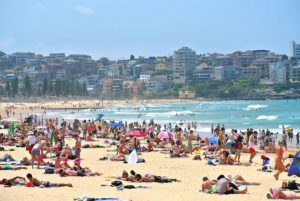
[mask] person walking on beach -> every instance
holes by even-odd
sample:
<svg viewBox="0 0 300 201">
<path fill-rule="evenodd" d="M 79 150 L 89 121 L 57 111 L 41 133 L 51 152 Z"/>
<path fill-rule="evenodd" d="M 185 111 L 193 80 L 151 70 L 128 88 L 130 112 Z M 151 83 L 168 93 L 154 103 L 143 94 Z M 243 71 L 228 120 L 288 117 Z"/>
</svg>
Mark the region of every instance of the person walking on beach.
<svg viewBox="0 0 300 201">
<path fill-rule="evenodd" d="M 296 135 L 296 147 L 299 148 L 299 139 L 300 133 L 299 131 Z"/>
<path fill-rule="evenodd" d="M 249 137 L 248 149 L 250 154 L 250 157 L 249 162 L 252 163 L 254 162 L 252 161 L 256 154 L 256 152 L 254 148 L 255 142 L 256 132 L 253 132 Z"/>
<path fill-rule="evenodd" d="M 276 147 L 275 151 L 276 155 L 275 160 L 275 168 L 277 171 L 274 175 L 275 179 L 278 180 L 280 174 L 285 170 L 285 165 L 284 167 L 283 160 L 284 160 L 283 156 L 285 149 L 281 140 L 280 142 L 279 140 L 278 145 L 280 146 Z"/>
</svg>

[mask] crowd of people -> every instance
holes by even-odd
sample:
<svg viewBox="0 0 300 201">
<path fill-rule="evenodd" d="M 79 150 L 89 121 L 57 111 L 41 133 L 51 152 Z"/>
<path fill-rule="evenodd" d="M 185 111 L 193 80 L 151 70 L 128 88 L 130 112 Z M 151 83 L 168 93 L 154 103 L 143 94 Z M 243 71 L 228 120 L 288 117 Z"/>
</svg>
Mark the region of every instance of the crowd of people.
<svg viewBox="0 0 300 201">
<path fill-rule="evenodd" d="M 134 122 L 119 122 L 99 120 L 85 120 L 81 121 L 76 119 L 72 122 L 57 118 L 46 119 L 31 115 L 19 126 L 14 129 L 14 133 L 10 135 L 6 135 L 0 134 L 0 145 L 22 147 L 27 150 L 30 157 L 25 157 L 19 162 L 19 166 L 8 165 L 4 166 L 0 166 L 0 170 L 12 170 L 27 169 L 27 166 L 40 168 L 42 165 L 47 173 L 55 173 L 63 177 L 68 176 L 99 176 L 103 173 L 94 172 L 87 167 L 81 167 L 81 154 L 82 148 L 97 148 L 98 146 L 91 144 L 82 144 L 85 142 L 91 142 L 95 139 L 100 138 L 111 139 L 110 146 L 115 147 L 116 154 L 104 156 L 99 160 L 126 161 L 126 157 L 134 151 L 138 154 L 142 152 L 147 152 L 160 151 L 160 153 L 169 154 L 170 158 L 192 156 L 196 160 L 201 160 L 203 156 L 208 162 L 208 164 L 219 165 L 240 165 L 246 163 L 241 161 L 241 154 L 249 154 L 248 165 L 251 165 L 258 152 L 257 148 L 266 153 L 276 153 L 274 169 L 276 170 L 274 177 L 277 181 L 282 172 L 287 168 L 284 164 L 284 153 L 287 149 L 287 140 L 292 141 L 291 135 L 292 129 L 284 129 L 280 140 L 277 133 L 273 133 L 267 129 L 258 130 L 248 129 L 244 132 L 233 129 L 227 133 L 224 125 L 211 126 L 211 135 L 203 139 L 194 132 L 197 127 L 197 122 L 188 123 L 184 129 L 181 125 L 166 124 L 162 125 L 158 124 L 152 120 L 149 122 L 143 121 L 142 123 Z M 237 185 L 259 185 L 260 183 L 246 181 L 240 174 L 234 177 L 221 175 L 216 180 L 209 180 L 208 177 L 203 177 L 202 190 L 210 193 L 231 194 L 244 194 L 248 192 L 247 187 L 241 190 Z M 67 186 L 72 187 L 72 184 L 58 183 L 53 183 L 46 181 L 40 181 L 29 173 L 26 176 L 27 180 L 22 177 L 17 177 L 9 179 L 2 179 L 0 183 L 9 186 L 17 185 L 48 187 L 60 187 Z M 177 179 L 170 179 L 166 177 L 149 174 L 144 175 L 138 174 L 133 171 L 129 175 L 125 170 L 121 177 L 122 180 L 134 182 L 153 182 L 164 183 L 177 182 Z M 292 198 L 273 187 L 268 195 L 268 198 Z M 11 154 L 5 154 L 0 160 L 4 162 L 9 161 L 16 161 Z M 129 131 L 137 130 L 140 135 L 128 135 Z M 74 146 L 69 146 L 66 139 L 72 139 Z M 50 157 L 54 158 L 54 162 L 44 161 Z M 296 137 L 299 145 L 299 132 Z M 144 137 L 146 141 L 141 141 L 140 136 Z M 213 141 L 208 139 L 216 139 Z"/>
</svg>

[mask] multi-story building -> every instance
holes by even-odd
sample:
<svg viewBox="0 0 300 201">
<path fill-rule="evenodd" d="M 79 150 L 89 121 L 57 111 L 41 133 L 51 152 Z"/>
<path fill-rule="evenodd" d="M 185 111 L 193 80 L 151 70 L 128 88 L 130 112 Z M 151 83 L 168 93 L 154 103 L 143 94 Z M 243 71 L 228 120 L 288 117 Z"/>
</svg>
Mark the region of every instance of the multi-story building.
<svg viewBox="0 0 300 201">
<path fill-rule="evenodd" d="M 211 78 L 212 80 L 213 74 L 213 67 L 211 66 L 209 66 L 205 64 L 206 65 L 202 64 L 204 65 L 200 65 L 195 68 L 193 72 L 193 83 L 201 83 L 209 81 Z"/>
<path fill-rule="evenodd" d="M 68 57 L 68 58 L 73 59 L 78 61 L 91 60 L 92 59 L 91 56 L 82 54 L 70 54 Z"/>
<path fill-rule="evenodd" d="M 287 66 L 282 62 L 278 62 L 276 63 L 272 63 L 270 64 L 269 73 L 269 79 L 274 83 L 285 83 L 287 79 Z"/>
<path fill-rule="evenodd" d="M 219 66 L 232 66 L 233 64 L 233 58 L 227 55 L 223 56 L 216 56 L 214 59 L 214 65 Z"/>
<path fill-rule="evenodd" d="M 162 91 L 167 88 L 168 84 L 167 76 L 159 75 L 161 76 L 157 76 L 152 78 L 145 83 L 145 85 L 147 93 L 152 94 L 156 94 Z"/>
<path fill-rule="evenodd" d="M 150 79 L 150 75 L 140 75 L 139 78 L 143 83 L 145 83 Z"/>
<path fill-rule="evenodd" d="M 50 53 L 48 57 L 48 62 L 51 63 L 58 63 L 63 61 L 67 58 L 65 58 L 65 53 Z"/>
<path fill-rule="evenodd" d="M 298 44 L 294 41 L 291 41 L 290 44 L 290 56 L 293 57 L 300 58 L 300 44 Z"/>
<path fill-rule="evenodd" d="M 234 59 L 234 66 L 241 67 L 245 67 L 250 65 L 252 61 L 252 57 L 249 55 L 235 55 L 233 61 Z"/>
<path fill-rule="evenodd" d="M 174 73 L 176 78 L 177 76 L 179 79 L 174 79 L 174 82 L 182 82 L 186 83 L 186 81 L 192 77 L 192 74 L 194 69 L 196 65 L 196 52 L 187 47 L 183 47 L 179 49 L 175 51 L 174 50 L 173 61 L 173 66 L 172 71 L 173 69 L 173 75 Z M 185 79 L 180 79 L 181 76 L 182 77 Z"/>
<path fill-rule="evenodd" d="M 300 65 L 292 67 L 291 68 L 290 75 L 291 73 L 290 80 L 293 82 L 300 82 Z"/>
<path fill-rule="evenodd" d="M 262 76 L 262 69 L 259 67 L 251 65 L 251 66 L 246 67 L 238 69 L 240 70 L 240 76 L 241 78 L 256 79 L 260 79 Z"/>
<path fill-rule="evenodd" d="M 26 64 L 30 61 L 35 59 L 35 54 L 30 52 L 17 52 L 10 55 L 13 57 L 14 57 L 16 64 Z"/>
<path fill-rule="evenodd" d="M 255 60 L 252 63 L 252 65 L 256 66 L 261 68 L 262 72 L 262 77 L 268 77 L 269 75 L 269 61 L 264 58 L 259 58 Z"/>
<path fill-rule="evenodd" d="M 268 56 L 268 55 L 270 51 L 268 50 L 252 50 L 251 53 L 252 51 L 252 56 L 254 60 L 257 59 L 261 59 L 267 56 Z"/>
</svg>

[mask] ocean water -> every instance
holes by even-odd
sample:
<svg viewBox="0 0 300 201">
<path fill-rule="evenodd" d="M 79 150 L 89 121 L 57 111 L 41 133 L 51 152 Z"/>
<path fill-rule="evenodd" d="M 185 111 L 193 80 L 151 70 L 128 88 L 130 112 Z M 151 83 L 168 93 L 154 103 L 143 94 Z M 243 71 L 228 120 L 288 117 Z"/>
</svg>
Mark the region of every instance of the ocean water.
<svg viewBox="0 0 300 201">
<path fill-rule="evenodd" d="M 240 130 L 244 130 L 248 128 L 261 129 L 269 128 L 273 131 L 280 132 L 283 125 L 294 128 L 295 131 L 300 131 L 300 100 L 295 99 L 293 100 L 270 100 L 236 101 L 223 101 L 203 102 L 181 103 L 148 104 L 130 105 L 116 105 L 104 110 L 98 109 L 97 111 L 88 109 L 76 111 L 78 110 L 71 111 L 57 110 L 47 112 L 46 117 L 55 117 L 57 116 L 71 121 L 77 118 L 81 120 L 86 119 L 96 119 L 98 114 L 103 113 L 105 120 L 125 121 L 126 119 L 128 122 L 137 121 L 141 122 L 144 120 L 154 119 L 155 122 L 163 124 L 172 123 L 173 125 L 181 122 L 185 123 L 195 121 L 198 123 L 198 132 L 210 132 L 210 128 L 213 123 L 215 127 L 219 122 L 220 126 L 224 124 L 226 128 L 234 128 Z"/>
</svg>

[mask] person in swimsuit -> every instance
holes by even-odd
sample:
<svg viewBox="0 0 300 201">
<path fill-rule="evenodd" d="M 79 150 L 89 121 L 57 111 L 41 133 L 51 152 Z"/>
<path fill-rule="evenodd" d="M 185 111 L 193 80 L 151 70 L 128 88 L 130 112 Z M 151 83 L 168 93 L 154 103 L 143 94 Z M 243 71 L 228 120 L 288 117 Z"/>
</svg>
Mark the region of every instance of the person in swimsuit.
<svg viewBox="0 0 300 201">
<path fill-rule="evenodd" d="M 0 170 L 16 170 L 27 169 L 27 167 L 15 167 L 8 165 L 4 166 L 0 166 Z"/>
<path fill-rule="evenodd" d="M 75 141 L 76 139 L 74 150 L 75 148 L 75 154 L 76 158 L 80 158 L 81 146 L 81 141 L 78 135 L 75 135 Z"/>
<path fill-rule="evenodd" d="M 275 161 L 275 168 L 277 171 L 274 175 L 275 179 L 278 180 L 280 174 L 285 170 L 285 165 L 284 167 L 283 160 L 284 160 L 283 156 L 285 149 L 282 141 L 280 140 L 278 143 L 279 146 L 275 149 L 276 154 Z"/>
<path fill-rule="evenodd" d="M 192 141 L 193 139 L 193 131 L 190 131 L 188 135 L 188 142 L 187 143 L 190 153 L 192 153 L 193 149 Z"/>
<path fill-rule="evenodd" d="M 48 181 L 39 181 L 38 179 L 34 178 L 33 178 L 32 174 L 28 173 L 26 176 L 28 180 L 32 183 L 33 186 L 46 187 L 65 187 L 63 186 L 73 187 L 71 183 L 52 183 Z"/>
<path fill-rule="evenodd" d="M 282 199 L 287 200 L 300 199 L 300 195 L 299 195 L 292 193 L 285 193 L 279 190 L 279 188 L 270 188 L 270 193 L 267 194 L 267 198 L 270 199 Z"/>
<path fill-rule="evenodd" d="M 248 151 L 249 149 L 250 156 L 249 163 L 253 163 L 252 161 L 256 154 L 256 152 L 254 148 L 256 134 L 258 133 L 255 132 L 249 136 Z"/>
</svg>

